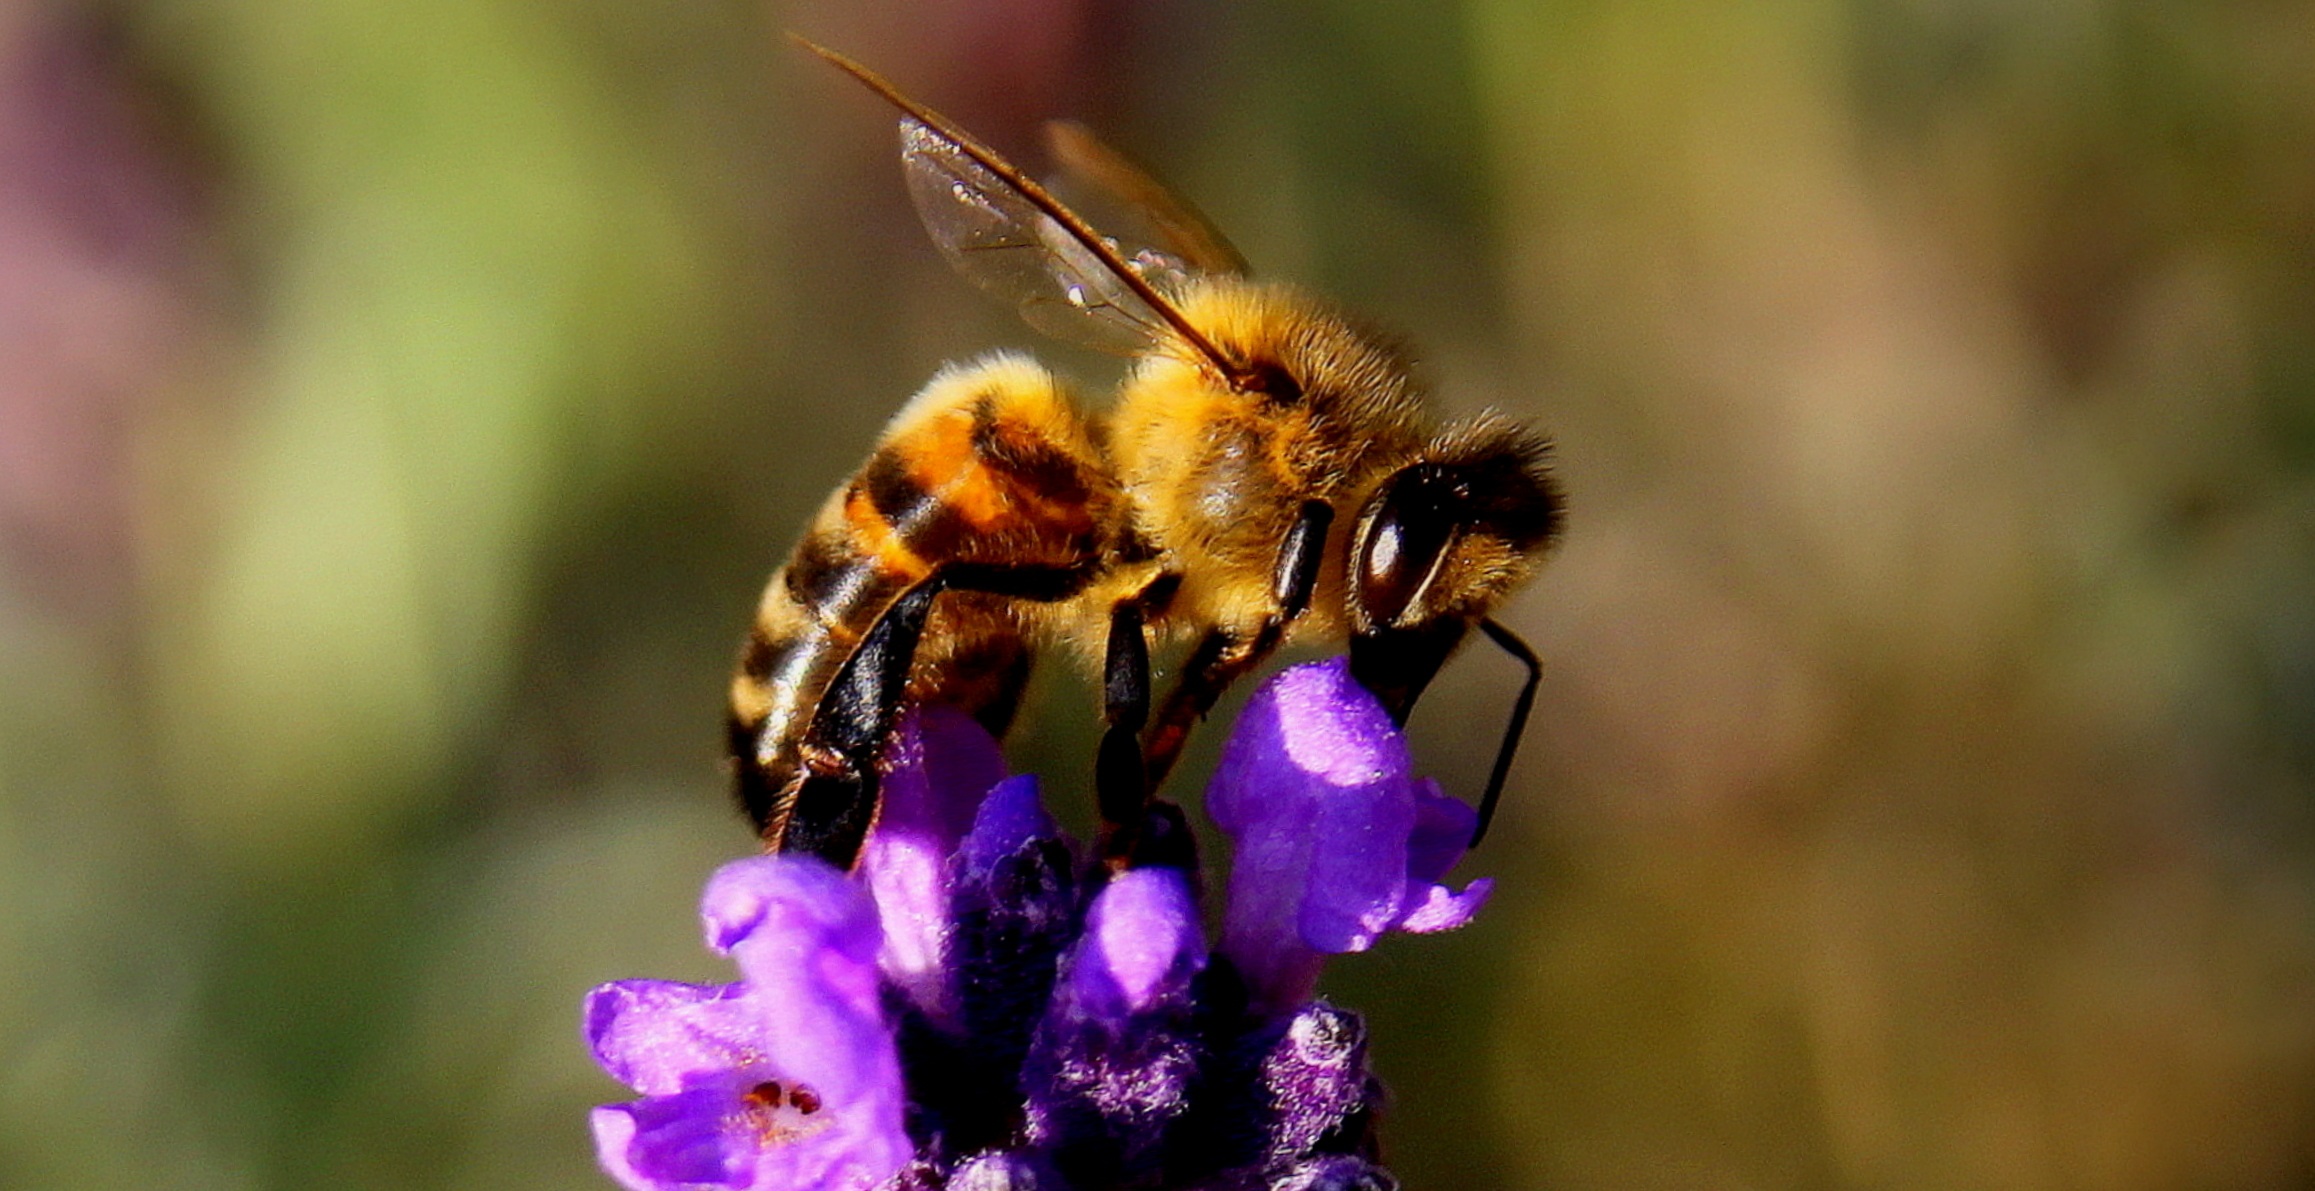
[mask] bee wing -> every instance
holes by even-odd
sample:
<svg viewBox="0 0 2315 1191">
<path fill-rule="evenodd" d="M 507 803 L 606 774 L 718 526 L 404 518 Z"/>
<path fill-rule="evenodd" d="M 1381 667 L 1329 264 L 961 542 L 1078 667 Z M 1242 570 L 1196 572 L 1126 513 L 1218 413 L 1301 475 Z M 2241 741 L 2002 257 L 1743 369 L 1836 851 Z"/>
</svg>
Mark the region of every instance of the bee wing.
<svg viewBox="0 0 2315 1191">
<path fill-rule="evenodd" d="M 1088 246 L 1017 185 L 988 168 L 953 139 L 911 115 L 900 120 L 903 165 L 909 191 L 931 239 L 959 272 L 982 288 L 1017 306 L 1026 321 L 1044 333 L 1102 351 L 1130 355 L 1146 351 L 1166 333 L 1168 321 L 1119 271 L 1137 266 L 1108 241 L 1109 258 Z M 1142 280 L 1165 282 L 1162 265 Z"/>
<path fill-rule="evenodd" d="M 1142 270 L 1157 263 L 1138 264 L 1030 178 L 937 112 L 903 95 L 886 80 L 851 59 L 792 34 L 791 39 L 862 83 L 900 110 L 904 173 L 920 214 L 934 241 L 965 276 L 1019 306 L 1028 322 L 1052 335 L 1130 356 L 1179 344 L 1233 384 L 1253 384 L 1258 374 L 1220 349 Z"/>
<path fill-rule="evenodd" d="M 1249 266 L 1234 245 L 1193 205 L 1170 190 L 1134 160 L 1100 140 L 1088 127 L 1075 121 L 1057 120 L 1045 125 L 1046 142 L 1053 161 L 1069 176 L 1096 190 L 1140 219 L 1164 250 L 1145 250 L 1128 257 L 1142 265 L 1145 278 L 1164 270 L 1183 278 L 1199 274 L 1245 275 Z"/>
</svg>

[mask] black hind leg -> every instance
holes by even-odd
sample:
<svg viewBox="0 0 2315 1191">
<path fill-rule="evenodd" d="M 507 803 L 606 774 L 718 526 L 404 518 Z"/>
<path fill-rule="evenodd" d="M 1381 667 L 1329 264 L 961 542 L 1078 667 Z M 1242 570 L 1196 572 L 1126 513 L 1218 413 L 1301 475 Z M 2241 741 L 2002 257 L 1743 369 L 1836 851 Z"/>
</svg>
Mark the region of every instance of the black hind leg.
<svg viewBox="0 0 2315 1191">
<path fill-rule="evenodd" d="M 898 718 L 911 667 L 935 601 L 943 591 L 973 591 L 1046 603 L 1070 597 L 1092 577 L 1088 568 L 1010 567 L 960 563 L 946 565 L 900 597 L 876 622 L 828 686 L 800 745 L 805 773 L 771 842 L 771 850 L 808 852 L 846 869 L 856 862 L 879 806 L 879 769 L 883 748 Z"/>
</svg>

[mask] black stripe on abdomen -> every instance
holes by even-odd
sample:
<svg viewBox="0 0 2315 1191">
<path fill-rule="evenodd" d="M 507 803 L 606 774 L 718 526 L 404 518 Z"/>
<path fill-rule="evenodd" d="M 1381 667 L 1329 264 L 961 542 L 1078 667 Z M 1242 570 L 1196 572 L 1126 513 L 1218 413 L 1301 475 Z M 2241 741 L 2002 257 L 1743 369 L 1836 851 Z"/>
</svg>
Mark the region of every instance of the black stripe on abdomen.
<svg viewBox="0 0 2315 1191">
<path fill-rule="evenodd" d="M 905 539 L 914 523 L 938 510 L 936 498 L 916 479 L 901 452 L 885 448 L 873 455 L 851 488 L 852 492 L 864 492 L 874 510 Z"/>
<path fill-rule="evenodd" d="M 768 679 L 777 661 L 780 648 L 767 634 L 764 626 L 759 622 L 750 626 L 740 660 L 741 674 L 760 686 Z"/>
<path fill-rule="evenodd" d="M 734 796 L 759 834 L 763 835 L 780 808 L 781 789 L 758 759 L 757 744 L 762 725 L 745 723 L 735 711 L 727 720 L 728 742 L 734 766 Z"/>
<path fill-rule="evenodd" d="M 860 615 L 863 609 L 878 611 L 901 593 L 906 578 L 886 574 L 873 558 L 859 554 L 854 542 L 840 529 L 815 526 L 800 543 L 784 574 L 786 593 L 810 619 L 825 627 L 842 627 L 857 635 L 868 627 Z"/>
</svg>

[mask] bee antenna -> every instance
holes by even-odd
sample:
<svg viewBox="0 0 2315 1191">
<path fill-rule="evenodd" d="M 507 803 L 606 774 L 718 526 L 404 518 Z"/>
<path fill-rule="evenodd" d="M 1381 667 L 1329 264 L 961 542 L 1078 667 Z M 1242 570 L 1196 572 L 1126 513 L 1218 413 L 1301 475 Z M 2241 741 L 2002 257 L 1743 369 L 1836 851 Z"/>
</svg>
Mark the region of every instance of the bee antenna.
<svg viewBox="0 0 2315 1191">
<path fill-rule="evenodd" d="M 1492 642 L 1527 668 L 1527 678 L 1515 702 L 1479 805 L 1477 822 L 1469 843 L 1469 848 L 1476 849 L 1487 833 L 1531 713 L 1538 690 L 1542 671 L 1540 660 L 1529 646 L 1516 634 L 1491 618 L 1480 620 L 1479 627 Z"/>
</svg>

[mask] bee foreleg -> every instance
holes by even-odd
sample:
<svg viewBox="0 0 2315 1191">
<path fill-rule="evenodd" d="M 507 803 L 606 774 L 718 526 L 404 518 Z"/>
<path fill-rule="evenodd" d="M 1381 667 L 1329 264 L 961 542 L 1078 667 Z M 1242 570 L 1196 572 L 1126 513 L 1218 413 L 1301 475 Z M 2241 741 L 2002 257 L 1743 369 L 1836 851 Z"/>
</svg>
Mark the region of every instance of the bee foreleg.
<svg viewBox="0 0 2315 1191">
<path fill-rule="evenodd" d="M 1305 502 L 1281 546 L 1273 577 L 1274 593 L 1278 603 L 1278 622 L 1281 626 L 1300 617 L 1308 607 L 1316 587 L 1327 535 L 1333 516 L 1331 504 L 1314 500 Z"/>
<path fill-rule="evenodd" d="M 1237 679 L 1260 664 L 1277 645 L 1279 634 L 1269 630 L 1250 638 L 1220 627 L 1204 636 L 1184 664 L 1180 675 L 1159 711 L 1143 747 L 1147 788 L 1154 789 L 1161 785 L 1176 762 L 1190 732 Z"/>
<path fill-rule="evenodd" d="M 1273 572 L 1274 612 L 1251 634 L 1221 626 L 1210 631 L 1193 651 L 1159 713 L 1143 749 L 1147 787 L 1154 790 L 1172 770 L 1194 724 L 1203 718 L 1230 686 L 1269 657 L 1281 643 L 1288 627 L 1307 610 L 1317 585 L 1325 544 L 1335 511 L 1326 501 L 1306 501 L 1281 544 Z"/>
</svg>

